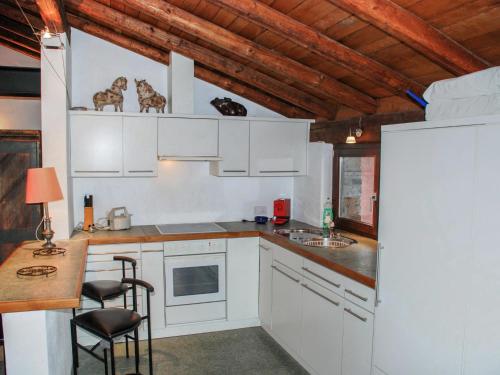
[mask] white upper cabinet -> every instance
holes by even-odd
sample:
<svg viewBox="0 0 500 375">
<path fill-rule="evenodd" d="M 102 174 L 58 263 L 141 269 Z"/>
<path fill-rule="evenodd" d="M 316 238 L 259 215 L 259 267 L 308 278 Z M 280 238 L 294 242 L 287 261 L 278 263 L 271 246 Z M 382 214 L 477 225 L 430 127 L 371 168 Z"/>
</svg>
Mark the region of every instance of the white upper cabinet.
<svg viewBox="0 0 500 375">
<path fill-rule="evenodd" d="M 123 117 L 123 143 L 124 165 L 124 175 L 134 177 L 157 176 L 157 167 L 158 163 L 157 156 L 157 118 L 153 117 Z"/>
<path fill-rule="evenodd" d="M 218 157 L 218 120 L 212 119 L 192 118 L 158 118 L 158 156 L 161 158 L 184 159 L 189 158 L 205 158 L 209 159 Z"/>
<path fill-rule="evenodd" d="M 249 172 L 249 121 L 239 120 L 225 120 L 219 120 L 219 155 L 223 161 L 212 163 L 211 170 L 211 174 L 218 176 L 248 176 Z"/>
<path fill-rule="evenodd" d="M 71 118 L 71 175 L 75 177 L 115 177 L 123 175 L 123 163 L 122 144 L 123 124 L 121 116 L 78 115 Z"/>
<path fill-rule="evenodd" d="M 307 147 L 309 136 L 309 122 L 261 121 L 251 121 L 250 126 L 250 176 L 288 176 L 303 175 L 307 174 Z"/>
</svg>

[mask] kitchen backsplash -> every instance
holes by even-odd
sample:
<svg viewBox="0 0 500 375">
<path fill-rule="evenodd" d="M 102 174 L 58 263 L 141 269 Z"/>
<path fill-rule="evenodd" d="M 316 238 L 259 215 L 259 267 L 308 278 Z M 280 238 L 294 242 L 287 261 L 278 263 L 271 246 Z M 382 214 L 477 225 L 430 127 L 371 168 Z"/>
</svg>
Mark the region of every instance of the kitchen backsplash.
<svg viewBox="0 0 500 375">
<path fill-rule="evenodd" d="M 132 225 L 193 222 L 228 221 L 247 219 L 253 220 L 255 206 L 267 206 L 267 216 L 272 216 L 272 203 L 275 198 L 284 197 L 293 198 L 293 177 L 237 177 L 223 178 L 211 176 L 209 172 L 209 162 L 201 162 L 161 161 L 159 165 L 159 176 L 155 178 L 73 178 L 74 219 L 75 225 L 83 220 L 83 198 L 85 194 L 94 194 L 94 219 L 103 218 L 112 207 L 126 206 L 132 215 Z"/>
</svg>

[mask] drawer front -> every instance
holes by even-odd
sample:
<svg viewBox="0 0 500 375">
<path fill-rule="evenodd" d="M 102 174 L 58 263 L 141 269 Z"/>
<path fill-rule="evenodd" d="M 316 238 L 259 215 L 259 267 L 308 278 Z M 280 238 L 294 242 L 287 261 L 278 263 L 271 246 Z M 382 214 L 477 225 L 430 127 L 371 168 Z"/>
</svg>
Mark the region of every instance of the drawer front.
<svg viewBox="0 0 500 375">
<path fill-rule="evenodd" d="M 140 259 L 140 252 L 141 246 L 137 242 L 132 244 L 94 245 L 89 246 L 88 251 L 88 255 L 87 262 L 90 263 L 98 261 L 113 261 L 113 256 L 126 256 L 135 259 Z M 116 261 L 116 264 L 121 265 L 121 262 Z"/>
<path fill-rule="evenodd" d="M 163 250 L 164 249 L 163 242 L 155 242 L 151 243 L 141 243 L 140 245 L 142 253 L 143 252 Z"/>
<path fill-rule="evenodd" d="M 81 304 L 79 309 L 79 313 L 102 308 L 101 307 L 100 303 L 90 299 L 82 296 Z M 105 301 L 104 300 L 104 304 L 106 308 L 111 307 L 124 308 L 124 300 L 122 295 L 114 299 Z M 127 308 L 131 309 L 133 308 L 133 304 L 132 291 L 130 290 L 127 294 Z M 140 308 L 142 304 L 142 296 L 139 288 L 138 290 L 138 295 L 137 299 L 138 303 L 138 312 L 141 312 Z"/>
<path fill-rule="evenodd" d="M 190 255 L 191 254 L 202 254 L 217 253 L 226 252 L 226 239 L 212 239 L 208 240 L 201 240 L 179 241 L 164 242 L 164 255 L 167 256 Z"/>
<path fill-rule="evenodd" d="M 291 251 L 284 249 L 279 246 L 272 244 L 273 258 L 276 261 L 288 267 L 298 273 L 302 274 L 303 258 L 296 254 Z"/>
<path fill-rule="evenodd" d="M 337 273 L 322 266 L 307 259 L 304 259 L 304 263 L 302 268 L 302 272 L 305 277 L 310 279 L 322 286 L 342 296 L 344 292 L 344 277 Z"/>
<path fill-rule="evenodd" d="M 87 263 L 87 267 L 85 273 L 85 282 L 99 280 L 121 280 L 123 276 L 122 275 L 122 271 L 121 262 L 115 261 L 103 261 L 101 262 L 97 262 Z M 126 265 L 125 269 L 126 273 L 126 277 L 133 278 L 132 265 Z M 136 277 L 141 279 L 141 261 L 138 259 L 136 269 Z"/>
<path fill-rule="evenodd" d="M 353 280 L 348 278 L 344 278 L 344 297 L 348 300 L 369 311 L 374 313 L 375 303 L 375 293 L 374 289 L 368 287 Z"/>
</svg>

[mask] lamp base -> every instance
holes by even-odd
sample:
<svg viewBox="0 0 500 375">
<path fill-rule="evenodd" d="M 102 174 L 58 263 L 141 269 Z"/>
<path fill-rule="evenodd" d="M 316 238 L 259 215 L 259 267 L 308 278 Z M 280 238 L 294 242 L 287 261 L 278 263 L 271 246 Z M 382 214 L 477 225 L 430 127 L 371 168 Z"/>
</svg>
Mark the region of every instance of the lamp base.
<svg viewBox="0 0 500 375">
<path fill-rule="evenodd" d="M 56 247 L 56 244 L 52 243 L 52 239 L 54 235 L 54 231 L 51 228 L 51 221 L 49 216 L 44 217 L 44 229 L 42 233 L 43 238 L 45 239 L 45 243 L 42 246 L 42 248 L 47 249 L 52 249 Z"/>
</svg>

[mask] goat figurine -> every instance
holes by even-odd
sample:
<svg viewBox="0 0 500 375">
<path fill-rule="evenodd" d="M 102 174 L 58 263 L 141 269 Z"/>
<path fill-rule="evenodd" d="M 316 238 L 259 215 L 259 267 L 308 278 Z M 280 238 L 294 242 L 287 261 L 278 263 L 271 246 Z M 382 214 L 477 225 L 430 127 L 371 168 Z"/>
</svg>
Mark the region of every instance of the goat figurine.
<svg viewBox="0 0 500 375">
<path fill-rule="evenodd" d="M 105 91 L 101 91 L 94 94 L 93 99 L 94 106 L 96 111 L 103 111 L 104 106 L 109 105 L 113 105 L 115 109 L 115 112 L 118 112 L 118 107 L 122 113 L 123 111 L 123 95 L 122 90 L 127 90 L 127 79 L 124 77 L 118 77 L 113 83 L 110 89 L 106 89 Z"/>
<path fill-rule="evenodd" d="M 225 98 L 221 99 L 219 98 L 215 98 L 210 102 L 222 115 L 229 116 L 246 116 L 247 112 L 246 108 L 241 104 L 236 102 L 233 102 L 231 98 Z"/>
<path fill-rule="evenodd" d="M 140 112 L 143 112 L 144 109 L 146 113 L 149 113 L 149 108 L 151 107 L 155 108 L 157 113 L 161 112 L 165 114 L 164 110 L 166 105 L 166 98 L 154 90 L 151 85 L 144 80 L 139 80 L 135 79 L 136 87 L 137 88 L 138 100 L 140 108 Z"/>
</svg>

